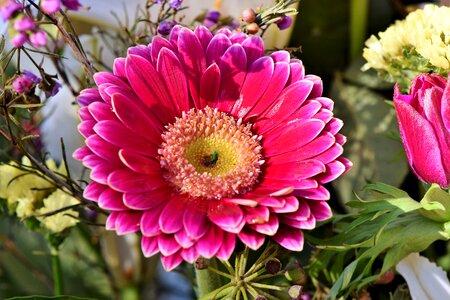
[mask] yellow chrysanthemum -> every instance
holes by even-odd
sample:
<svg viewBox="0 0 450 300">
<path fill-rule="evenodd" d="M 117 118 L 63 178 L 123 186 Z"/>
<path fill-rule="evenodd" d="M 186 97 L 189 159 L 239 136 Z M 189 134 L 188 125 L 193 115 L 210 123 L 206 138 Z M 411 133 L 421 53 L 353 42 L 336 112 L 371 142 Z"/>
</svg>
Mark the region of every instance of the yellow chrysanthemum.
<svg viewBox="0 0 450 300">
<path fill-rule="evenodd" d="M 432 5 L 430 4 L 409 14 L 405 20 L 399 21 L 392 25 L 384 32 L 379 32 L 379 38 L 373 35 L 367 40 L 363 55 L 367 62 L 363 69 L 373 68 L 379 70 L 383 70 L 389 73 L 395 73 L 396 69 L 403 67 L 408 70 L 412 71 L 411 66 L 418 65 L 416 61 L 411 60 L 416 58 L 405 57 L 404 50 L 413 50 L 420 56 L 419 59 L 425 59 L 431 69 L 437 73 L 450 71 L 450 7 Z M 416 70 L 422 72 L 424 70 Z"/>
<path fill-rule="evenodd" d="M 75 226 L 79 222 L 78 218 L 79 214 L 78 212 L 72 209 L 68 209 L 58 213 L 47 216 L 39 216 L 38 219 L 41 222 L 52 232 L 60 232 L 69 227 Z M 58 189 L 43 201 L 44 206 L 36 211 L 36 215 L 42 215 L 50 213 L 79 203 L 79 201 L 73 197 L 72 197 L 63 191 Z"/>
</svg>

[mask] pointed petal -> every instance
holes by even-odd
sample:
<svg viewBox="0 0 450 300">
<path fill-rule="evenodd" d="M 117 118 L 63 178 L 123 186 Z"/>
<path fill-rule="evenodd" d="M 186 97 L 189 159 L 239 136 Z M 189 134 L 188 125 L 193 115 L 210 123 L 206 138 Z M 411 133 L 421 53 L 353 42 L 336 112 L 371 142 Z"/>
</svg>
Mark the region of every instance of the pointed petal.
<svg viewBox="0 0 450 300">
<path fill-rule="evenodd" d="M 141 239 L 141 246 L 143 253 L 145 257 L 150 257 L 158 253 L 159 251 L 158 245 L 158 241 L 157 237 L 149 237 L 143 236 Z"/>
<path fill-rule="evenodd" d="M 140 193 L 125 193 L 123 197 L 124 205 L 131 209 L 140 210 L 148 210 L 160 205 L 161 204 L 168 201 L 170 197 L 172 191 L 167 188 L 163 187 L 151 191 Z"/>
<path fill-rule="evenodd" d="M 175 254 L 181 247 L 172 235 L 171 235 L 162 234 L 157 237 L 158 241 L 158 247 L 161 254 L 165 256 L 169 256 Z"/>
<path fill-rule="evenodd" d="M 120 169 L 111 173 L 108 178 L 108 185 L 114 189 L 121 192 L 128 193 L 138 193 L 152 191 L 156 189 L 166 185 L 166 183 L 159 178 L 148 175 L 136 173 L 131 171 L 127 169 Z"/>
<path fill-rule="evenodd" d="M 289 227 L 281 226 L 279 230 L 276 235 L 271 238 L 274 240 L 283 247 L 289 250 L 294 251 L 302 251 L 303 249 L 304 242 L 304 238 L 303 234 L 301 230 Z"/>
<path fill-rule="evenodd" d="M 205 235 L 208 230 L 210 226 L 210 223 L 207 217 L 205 212 L 200 211 L 196 205 L 187 205 L 186 209 L 183 216 L 183 220 L 184 228 L 188 234 L 192 239 L 198 239 Z"/>
<path fill-rule="evenodd" d="M 161 256 L 161 261 L 163 266 L 166 271 L 171 271 L 181 264 L 183 260 L 180 253 L 176 253 L 170 256 Z"/>
<path fill-rule="evenodd" d="M 206 258 L 210 258 L 214 257 L 221 247 L 223 243 L 224 234 L 223 230 L 215 226 L 210 226 L 208 231 L 195 245 L 196 249 L 200 255 Z"/>
<path fill-rule="evenodd" d="M 185 208 L 185 204 L 183 200 L 176 196 L 174 196 L 165 206 L 165 207 L 161 213 L 159 220 L 159 225 L 162 231 L 167 234 L 177 233 L 176 232 L 183 228 L 183 216 Z"/>
<path fill-rule="evenodd" d="M 236 233 L 240 232 L 240 231 L 245 224 L 244 214 L 243 213 L 239 206 L 233 204 L 227 203 L 219 203 L 221 202 L 211 204 L 208 214 L 209 219 L 215 224 L 227 232 Z"/>
<path fill-rule="evenodd" d="M 249 229 L 243 229 L 238 235 L 239 239 L 246 245 L 251 249 L 256 251 L 257 250 L 264 244 L 265 239 L 265 235 L 261 234 Z"/>
<path fill-rule="evenodd" d="M 141 212 L 129 211 L 123 211 L 118 214 L 116 221 L 115 228 L 115 229 L 118 235 L 122 235 L 130 233 L 139 231 L 142 214 Z"/>
</svg>

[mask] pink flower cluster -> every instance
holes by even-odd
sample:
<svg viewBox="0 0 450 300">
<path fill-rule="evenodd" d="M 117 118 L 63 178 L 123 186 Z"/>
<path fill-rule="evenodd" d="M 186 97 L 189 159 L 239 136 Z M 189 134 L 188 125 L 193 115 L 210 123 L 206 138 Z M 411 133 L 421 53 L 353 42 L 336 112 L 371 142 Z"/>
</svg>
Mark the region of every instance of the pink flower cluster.
<svg viewBox="0 0 450 300">
<path fill-rule="evenodd" d="M 26 70 L 24 70 L 22 75 L 18 76 L 12 83 L 14 91 L 18 93 L 27 93 L 37 84 L 41 82 L 41 79 L 31 72 Z"/>
<path fill-rule="evenodd" d="M 64 6 L 69 10 L 77 10 L 82 6 L 79 2 L 78 0 L 42 0 L 41 3 L 41 8 L 46 12 L 50 14 L 53 14 L 57 12 Z"/>
</svg>

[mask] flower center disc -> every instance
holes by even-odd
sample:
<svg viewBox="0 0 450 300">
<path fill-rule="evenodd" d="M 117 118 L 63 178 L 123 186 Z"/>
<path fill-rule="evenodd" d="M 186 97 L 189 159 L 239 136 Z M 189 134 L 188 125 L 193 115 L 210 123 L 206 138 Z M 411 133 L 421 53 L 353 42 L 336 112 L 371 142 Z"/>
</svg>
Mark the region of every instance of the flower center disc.
<svg viewBox="0 0 450 300">
<path fill-rule="evenodd" d="M 207 107 L 203 110 L 192 109 L 185 113 L 172 124 L 167 126 L 167 131 L 162 134 L 163 142 L 159 150 L 161 167 L 165 170 L 165 178 L 176 186 L 179 191 L 194 197 L 202 197 L 210 199 L 217 199 L 247 192 L 255 184 L 261 171 L 260 167 L 263 162 L 261 153 L 260 138 L 252 133 L 250 124 L 242 124 L 242 119 L 238 120 L 216 109 Z"/>
</svg>

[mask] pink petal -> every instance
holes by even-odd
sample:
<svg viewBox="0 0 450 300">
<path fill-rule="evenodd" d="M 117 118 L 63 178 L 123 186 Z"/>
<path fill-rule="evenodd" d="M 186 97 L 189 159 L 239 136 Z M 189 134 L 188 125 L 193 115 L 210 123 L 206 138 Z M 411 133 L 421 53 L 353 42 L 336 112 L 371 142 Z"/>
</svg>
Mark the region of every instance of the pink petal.
<svg viewBox="0 0 450 300">
<path fill-rule="evenodd" d="M 206 62 L 204 53 L 203 48 L 199 40 L 192 31 L 186 28 L 180 30 L 178 41 L 179 56 L 185 72 L 190 92 L 192 99 L 196 107 L 199 107 L 199 90 L 201 77 L 206 68 Z"/>
<path fill-rule="evenodd" d="M 116 222 L 118 215 L 119 217 L 120 212 L 118 212 L 112 211 L 108 216 L 105 225 L 105 229 L 108 230 L 115 230 L 116 228 Z"/>
<path fill-rule="evenodd" d="M 265 206 L 256 206 L 258 207 L 250 208 L 245 208 L 245 219 L 247 224 L 261 224 L 267 222 L 268 222 L 270 215 L 270 210 Z"/>
<path fill-rule="evenodd" d="M 90 200 L 97 201 L 102 192 L 107 188 L 107 186 L 96 182 L 90 182 L 83 192 L 83 197 Z"/>
<path fill-rule="evenodd" d="M 200 86 L 200 107 L 198 108 L 203 108 L 207 106 L 213 107 L 214 104 L 217 100 L 218 95 L 220 86 L 221 76 L 219 67 L 215 63 L 211 65 L 207 69 L 202 76 Z"/>
<path fill-rule="evenodd" d="M 231 47 L 232 43 L 230 41 L 228 37 L 222 34 L 216 34 L 212 39 L 207 48 L 206 53 L 206 61 L 208 65 L 213 64 L 218 64 L 220 60 L 220 59 L 228 48 Z"/>
<path fill-rule="evenodd" d="M 296 196 L 307 199 L 320 200 L 329 200 L 330 196 L 329 191 L 321 185 L 319 185 L 316 189 L 302 190 L 296 190 L 294 193 Z"/>
<path fill-rule="evenodd" d="M 316 98 L 321 96 L 323 92 L 323 84 L 321 78 L 315 75 L 307 75 L 306 74 L 305 79 L 309 80 L 314 83 L 314 86 L 311 92 L 310 97 L 312 98 Z"/>
<path fill-rule="evenodd" d="M 180 253 L 177 253 L 170 256 L 161 256 L 161 261 L 163 266 L 166 271 L 171 271 L 175 268 L 180 265 L 183 260 Z"/>
<path fill-rule="evenodd" d="M 243 84 L 242 88 L 240 92 L 241 97 L 241 101 L 236 102 L 235 106 L 232 114 L 238 117 L 243 117 L 259 100 L 265 91 L 267 87 L 267 82 L 271 79 L 274 69 L 274 63 L 270 58 L 266 57 L 262 57 L 252 63 L 248 69 L 247 75 Z M 236 105 L 239 103 L 241 105 Z"/>
<path fill-rule="evenodd" d="M 247 58 L 244 49 L 238 44 L 236 44 L 227 49 L 227 50 L 221 58 L 219 63 L 219 67 L 221 72 L 221 86 L 218 99 L 215 106 L 221 111 L 230 112 L 235 102 L 239 97 L 241 87 L 244 81 L 246 74 Z"/>
<path fill-rule="evenodd" d="M 316 220 L 314 215 L 310 214 L 308 218 L 305 220 L 296 220 L 288 218 L 280 218 L 280 222 L 284 224 L 294 228 L 301 229 L 311 230 L 315 228 L 316 226 Z"/>
<path fill-rule="evenodd" d="M 152 191 L 156 189 L 166 185 L 166 182 L 162 181 L 160 178 L 134 172 L 127 169 L 120 169 L 111 173 L 108 178 L 108 184 L 117 191 L 131 193 L 138 193 Z"/>
<path fill-rule="evenodd" d="M 287 118 L 300 107 L 303 103 L 308 97 L 310 93 L 313 86 L 311 82 L 306 80 L 302 80 L 295 83 L 289 86 L 277 97 L 275 101 L 272 105 L 269 110 L 265 111 L 259 118 L 255 125 L 255 130 L 260 133 L 263 133 L 269 130 Z"/>
<path fill-rule="evenodd" d="M 157 146 L 147 139 L 142 138 L 128 129 L 121 123 L 116 121 L 109 120 L 107 121 L 102 121 L 96 124 L 94 127 L 95 132 L 102 138 L 112 144 L 124 149 L 129 149 L 142 154 L 156 153 Z"/>
<path fill-rule="evenodd" d="M 194 33 L 200 42 L 206 54 L 206 49 L 210 42 L 213 37 L 213 35 L 206 27 L 202 26 L 197 26 L 194 31 Z"/>
<path fill-rule="evenodd" d="M 147 210 L 152 209 L 157 206 L 165 202 L 167 202 L 170 197 L 171 190 L 163 187 L 164 188 L 159 188 L 152 191 L 140 193 L 125 193 L 123 197 L 124 205 L 131 209 L 140 210 Z"/>
<path fill-rule="evenodd" d="M 129 211 L 122 211 L 124 212 L 120 212 L 116 220 L 115 229 L 118 235 L 122 235 L 130 233 L 139 231 L 142 214 L 141 212 Z"/>
<path fill-rule="evenodd" d="M 208 220 L 205 212 L 200 211 L 195 203 L 186 206 L 186 208 L 184 212 L 183 219 L 184 228 L 190 237 L 195 240 L 200 238 L 205 235 L 208 230 L 210 226 L 209 218 Z"/>
<path fill-rule="evenodd" d="M 284 50 L 278 50 L 280 51 L 276 51 L 270 54 L 270 56 L 274 61 L 275 63 L 280 62 L 284 62 L 289 63 L 290 61 L 290 55 L 288 51 Z"/>
<path fill-rule="evenodd" d="M 249 229 L 243 229 L 238 235 L 239 239 L 246 245 L 251 249 L 256 251 L 257 250 L 264 244 L 265 239 L 265 235 L 261 234 Z"/>
<path fill-rule="evenodd" d="M 305 179 L 291 178 L 275 179 L 267 178 L 263 178 L 261 182 L 260 181 L 260 186 L 274 190 L 270 194 L 277 191 L 281 190 L 287 187 L 290 187 L 294 189 L 304 189 L 315 188 L 319 185 L 315 179 Z"/>
<path fill-rule="evenodd" d="M 173 235 L 178 244 L 184 249 L 192 247 L 195 244 L 196 240 L 197 239 L 192 239 L 188 234 L 185 229 L 182 229 Z"/>
<path fill-rule="evenodd" d="M 143 236 L 141 239 L 141 246 L 143 253 L 145 257 L 150 257 L 158 253 L 159 252 L 158 243 L 158 238 L 156 237 L 149 237 Z"/>
<path fill-rule="evenodd" d="M 265 156 L 273 156 L 296 150 L 309 143 L 317 137 L 321 133 L 325 125 L 321 120 L 309 119 L 311 120 L 301 120 L 294 122 L 275 131 L 265 135 L 263 141 L 262 145 L 265 150 Z"/>
<path fill-rule="evenodd" d="M 98 89 L 90 88 L 88 89 L 82 90 L 77 98 L 77 101 L 80 105 L 82 107 L 88 106 L 91 103 L 97 101 L 103 102 L 103 101 L 100 96 Z"/>
<path fill-rule="evenodd" d="M 287 196 L 289 197 L 284 197 L 284 199 L 286 202 L 284 206 L 282 207 L 273 207 L 271 210 L 276 213 L 289 213 L 297 211 L 299 208 L 299 200 L 294 196 Z"/>
<path fill-rule="evenodd" d="M 216 257 L 223 260 L 228 260 L 232 254 L 234 250 L 236 242 L 236 238 L 235 234 L 224 232 L 224 236 L 222 244 L 220 248 L 216 254 Z"/>
<path fill-rule="evenodd" d="M 161 128 L 160 128 L 157 120 L 148 113 L 138 99 L 131 99 L 120 94 L 115 94 L 112 99 L 112 105 L 117 116 L 124 125 L 129 129 L 159 146 L 162 142 L 161 137 Z"/>
<path fill-rule="evenodd" d="M 324 129 L 324 131 L 327 131 L 331 133 L 332 135 L 336 135 L 343 125 L 343 121 L 339 119 L 335 118 L 334 118 L 329 122 L 327 123 Z"/>
<path fill-rule="evenodd" d="M 162 210 L 164 207 L 164 205 L 160 205 L 148 210 L 146 210 L 143 214 L 141 220 L 141 231 L 143 235 L 143 236 L 152 237 L 156 236 L 161 234 L 161 232 L 158 221 Z"/>
<path fill-rule="evenodd" d="M 84 121 L 80 123 L 77 127 L 79 132 L 86 138 L 96 133 L 95 132 L 93 129 L 93 128 L 96 123 L 96 121 L 90 120 L 88 121 Z"/>
<path fill-rule="evenodd" d="M 159 224 L 161 231 L 167 234 L 177 233 L 176 232 L 183 228 L 183 216 L 185 208 L 185 203 L 181 199 L 177 197 L 173 197 L 165 206 L 159 218 Z"/>
<path fill-rule="evenodd" d="M 127 210 L 127 208 L 123 203 L 123 202 L 122 198 L 123 194 L 113 190 L 109 188 L 106 189 L 106 190 L 102 192 L 98 199 L 98 203 L 101 208 L 109 210 L 114 210 L 118 211 Z"/>
<path fill-rule="evenodd" d="M 305 78 L 305 70 L 301 61 L 299 60 L 291 60 L 290 65 L 290 76 L 289 80 L 287 84 L 292 84 Z M 311 98 L 313 98 L 312 95 Z"/>
<path fill-rule="evenodd" d="M 138 45 L 127 49 L 127 56 L 131 55 L 138 56 L 142 57 L 142 58 L 151 63 L 152 61 L 152 55 L 151 57 L 152 50 L 152 46 L 154 45 L 148 46 L 142 45 Z M 154 43 L 157 44 L 157 43 L 158 42 Z"/>
<path fill-rule="evenodd" d="M 306 203 L 306 201 L 302 199 L 298 199 L 299 206 L 298 207 L 297 211 L 291 213 L 285 214 L 281 217 L 299 221 L 303 221 L 307 220 L 310 216 L 311 215 L 311 211 L 310 206 L 312 203 L 320 202 L 322 201 L 308 201 L 308 203 Z"/>
<path fill-rule="evenodd" d="M 325 165 L 319 161 L 315 160 L 310 160 L 306 161 L 303 161 L 291 163 L 268 166 L 265 173 L 266 173 L 264 177 L 267 178 L 282 180 L 287 177 L 288 178 L 294 178 L 297 180 L 309 178 L 326 171 Z"/>
<path fill-rule="evenodd" d="M 287 63 L 279 62 L 275 64 L 272 79 L 267 83 L 267 87 L 265 92 L 258 102 L 250 111 L 247 115 L 247 117 L 258 116 L 258 117 L 272 105 L 283 89 L 288 79 L 289 75 L 289 67 Z"/>
<path fill-rule="evenodd" d="M 113 163 L 115 163 L 120 164 L 120 160 L 118 155 L 119 149 L 118 147 L 107 142 L 99 136 L 97 135 L 92 135 L 86 139 L 86 143 L 90 150 L 97 155 L 102 158 Z M 81 151 L 85 152 L 85 150 L 79 150 Z"/>
<path fill-rule="evenodd" d="M 332 212 L 330 207 L 327 202 L 323 201 L 310 201 L 308 204 L 313 214 L 317 221 L 320 221 L 328 219 L 332 217 Z"/>
<path fill-rule="evenodd" d="M 166 124 L 172 122 L 174 118 L 174 108 L 171 100 L 168 95 L 168 92 L 162 79 L 160 74 L 155 69 L 150 62 L 140 56 L 132 55 L 128 55 L 126 63 L 127 78 L 135 92 L 146 106 L 150 108 L 161 121 Z"/>
<path fill-rule="evenodd" d="M 133 171 L 139 173 L 143 174 L 147 174 L 157 176 L 161 176 L 162 178 L 162 173 L 160 164 L 157 160 L 140 155 L 133 151 L 125 149 L 121 149 L 119 152 L 119 156 L 124 165 L 125 165 Z"/>
<path fill-rule="evenodd" d="M 169 92 L 169 96 L 174 99 L 173 103 L 175 104 L 176 110 L 179 116 L 184 111 L 189 111 L 189 104 L 188 91 L 186 79 L 185 74 L 180 62 L 175 54 L 171 51 L 166 48 L 164 48 L 159 52 L 159 56 L 157 62 L 157 71 L 161 74 Z"/>
<path fill-rule="evenodd" d="M 197 251 L 195 247 L 189 247 L 191 248 L 182 249 L 181 254 L 182 258 L 189 263 L 193 264 L 199 257 L 200 256 Z"/>
<path fill-rule="evenodd" d="M 125 63 L 126 59 L 121 57 L 114 59 L 113 70 L 114 75 L 124 78 L 126 77 L 125 67 Z"/>
<path fill-rule="evenodd" d="M 279 222 L 277 216 L 276 216 L 272 214 L 267 222 L 263 223 L 258 223 L 250 225 L 248 227 L 255 231 L 264 235 L 272 236 L 275 235 L 279 227 Z"/>
<path fill-rule="evenodd" d="M 236 205 L 228 203 L 221 203 L 220 202 L 211 204 L 208 212 L 208 216 L 211 222 L 212 222 L 227 232 L 236 233 L 240 232 L 245 223 L 244 215 L 241 209 Z"/>
<path fill-rule="evenodd" d="M 154 65 L 158 60 L 158 56 L 159 57 L 161 51 L 164 50 L 174 51 L 173 45 L 167 40 L 164 38 L 157 36 L 156 36 L 152 39 L 151 50 L 152 61 Z"/>
<path fill-rule="evenodd" d="M 96 165 L 105 163 L 107 162 L 103 159 L 94 154 L 92 154 L 84 157 L 83 158 L 83 165 L 87 167 L 88 168 L 94 168 Z"/>
<path fill-rule="evenodd" d="M 221 247 L 223 243 L 224 233 L 221 229 L 215 226 L 210 226 L 208 231 L 195 245 L 196 249 L 200 255 L 206 258 L 210 258 L 214 257 Z"/>
<path fill-rule="evenodd" d="M 168 235 L 162 234 L 157 237 L 158 241 L 158 247 L 161 254 L 165 256 L 169 256 L 175 254 L 181 247 L 176 241 L 172 235 Z"/>
<path fill-rule="evenodd" d="M 264 44 L 262 38 L 258 36 L 254 35 L 247 37 L 245 41 L 242 44 L 242 46 L 246 52 L 247 60 L 248 65 L 252 64 L 255 61 L 264 55 Z"/>
<path fill-rule="evenodd" d="M 325 174 L 320 174 L 322 175 L 317 176 L 317 180 L 321 183 L 324 184 L 330 182 L 334 180 L 344 173 L 346 169 L 345 165 L 338 161 L 334 161 L 327 164 Z"/>
<path fill-rule="evenodd" d="M 283 226 L 282 225 L 276 235 L 271 238 L 274 240 L 283 247 L 289 250 L 294 251 L 301 251 L 303 250 L 304 240 L 303 234 L 301 230 L 299 229 L 292 228 Z"/>
<path fill-rule="evenodd" d="M 95 120 L 92 115 L 89 111 L 89 108 L 86 106 L 84 106 L 80 108 L 78 112 L 79 115 L 81 120 L 84 121 L 93 121 Z"/>
<path fill-rule="evenodd" d="M 104 163 L 97 164 L 97 165 L 93 167 L 90 174 L 90 178 L 99 183 L 103 184 L 107 184 L 107 179 L 110 174 L 117 169 L 121 167 L 114 164 L 109 163 L 105 161 Z"/>
<path fill-rule="evenodd" d="M 111 120 L 117 120 L 117 118 L 113 112 L 111 106 L 108 104 L 100 102 L 94 102 L 89 105 L 88 108 L 89 111 L 96 121 Z"/>
</svg>

